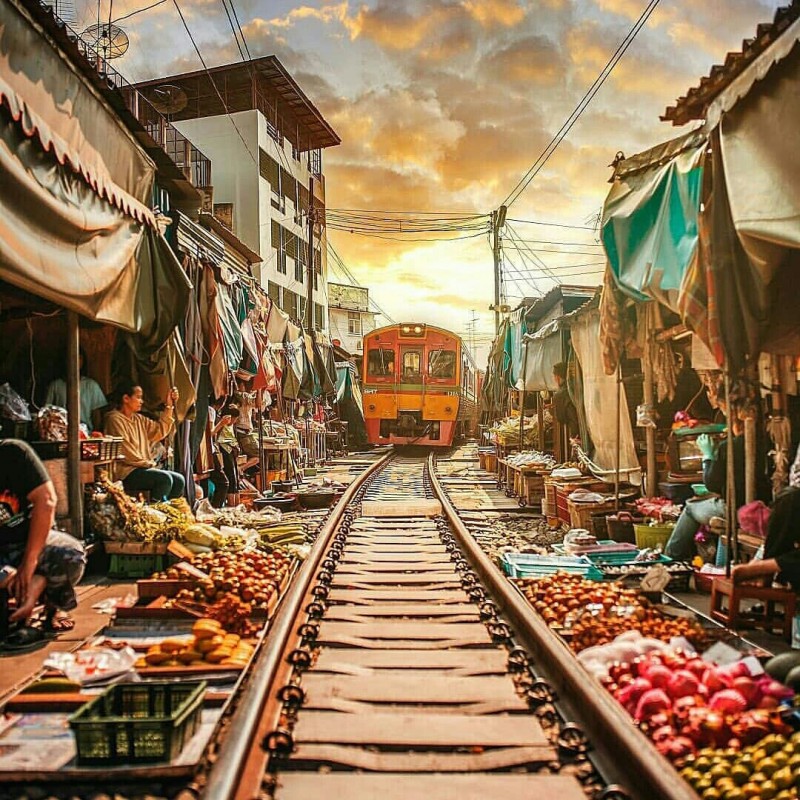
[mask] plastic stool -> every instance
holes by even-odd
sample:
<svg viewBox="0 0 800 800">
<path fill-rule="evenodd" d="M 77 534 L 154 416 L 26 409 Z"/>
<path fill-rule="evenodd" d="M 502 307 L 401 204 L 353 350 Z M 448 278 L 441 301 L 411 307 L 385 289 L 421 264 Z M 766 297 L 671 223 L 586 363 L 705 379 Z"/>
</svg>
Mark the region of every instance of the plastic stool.
<svg viewBox="0 0 800 800">
<path fill-rule="evenodd" d="M 797 597 L 793 590 L 749 585 L 734 585 L 731 579 L 715 578 L 712 585 L 711 606 L 712 618 L 732 628 L 742 624 L 764 629 L 769 632 L 781 632 L 786 642 L 791 640 L 792 621 L 795 614 Z M 743 615 L 739 607 L 742 600 L 758 600 L 765 604 L 765 613 L 763 617 Z M 783 617 L 776 616 L 776 605 L 783 605 Z M 724 598 L 728 598 L 727 608 L 723 608 Z"/>
</svg>

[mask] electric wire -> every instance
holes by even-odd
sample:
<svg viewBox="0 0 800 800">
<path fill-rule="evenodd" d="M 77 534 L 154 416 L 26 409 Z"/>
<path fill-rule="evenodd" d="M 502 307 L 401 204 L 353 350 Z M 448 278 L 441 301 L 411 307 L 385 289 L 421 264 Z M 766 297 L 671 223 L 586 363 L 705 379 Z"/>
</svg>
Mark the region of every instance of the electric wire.
<svg viewBox="0 0 800 800">
<path fill-rule="evenodd" d="M 248 60 L 252 60 L 252 56 L 248 45 L 241 25 L 238 16 L 237 12 L 235 7 L 234 0 L 228 0 L 238 29 L 241 37 L 241 39 L 247 54 Z"/>
<path fill-rule="evenodd" d="M 242 45 L 239 40 L 236 27 L 235 26 L 226 0 L 221 0 L 222 5 L 229 23 L 231 30 L 242 60 L 245 61 L 246 57 Z"/>
<path fill-rule="evenodd" d="M 660 0 L 649 0 L 643 12 L 626 35 L 598 76 L 557 132 L 533 164 L 508 195 L 501 205 L 510 207 L 526 189 L 547 162 L 578 120 L 612 72 L 653 12 L 657 6 Z"/>
<path fill-rule="evenodd" d="M 114 19 L 113 23 L 117 23 L 123 21 L 141 13 L 142 13 L 157 7 L 169 1 L 170 0 L 157 0 L 157 2 L 151 4 Z"/>
</svg>

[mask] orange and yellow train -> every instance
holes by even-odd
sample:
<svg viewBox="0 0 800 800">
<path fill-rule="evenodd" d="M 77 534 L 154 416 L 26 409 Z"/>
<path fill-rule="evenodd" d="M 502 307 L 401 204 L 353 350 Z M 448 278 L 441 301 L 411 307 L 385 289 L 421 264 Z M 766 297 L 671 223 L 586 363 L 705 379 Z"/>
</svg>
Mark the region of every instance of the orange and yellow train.
<svg viewBox="0 0 800 800">
<path fill-rule="evenodd" d="M 364 412 L 368 440 L 375 444 L 401 444 L 444 447 L 452 444 L 455 438 L 473 429 L 477 423 L 478 375 L 471 355 L 458 335 L 440 328 L 420 323 L 405 323 L 376 329 L 363 337 L 363 376 Z"/>
</svg>

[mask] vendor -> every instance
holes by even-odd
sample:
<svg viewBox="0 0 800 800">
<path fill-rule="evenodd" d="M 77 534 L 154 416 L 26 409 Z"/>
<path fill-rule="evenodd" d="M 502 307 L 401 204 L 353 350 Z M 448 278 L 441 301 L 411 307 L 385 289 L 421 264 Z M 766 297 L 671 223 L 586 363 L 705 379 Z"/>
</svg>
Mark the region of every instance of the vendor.
<svg viewBox="0 0 800 800">
<path fill-rule="evenodd" d="M 567 428 L 568 434 L 571 439 L 579 436 L 579 428 L 577 410 L 569 395 L 566 382 L 567 366 L 565 362 L 559 362 L 553 366 L 553 376 L 558 387 L 553 397 L 553 410 L 555 418 L 559 423 Z"/>
<path fill-rule="evenodd" d="M 776 578 L 781 582 L 789 583 L 796 592 L 800 592 L 800 489 L 793 487 L 778 497 L 774 504 L 768 525 L 763 559 L 754 560 L 746 564 L 737 565 L 733 568 L 732 577 L 735 584 L 750 582 L 770 582 Z"/>
<path fill-rule="evenodd" d="M 102 410 L 108 403 L 103 391 L 95 380 L 86 376 L 86 358 L 82 347 L 79 351 L 80 392 L 80 420 L 90 431 L 99 430 L 102 426 Z M 65 376 L 61 376 L 49 384 L 45 398 L 45 405 L 54 405 L 66 409 L 67 403 L 67 390 Z"/>
<path fill-rule="evenodd" d="M 723 441 L 717 451 L 713 438 L 706 434 L 697 437 L 697 445 L 702 454 L 703 483 L 713 496 L 688 500 L 665 547 L 665 555 L 676 560 L 689 561 L 695 556 L 695 537 L 701 526 L 709 524 L 713 517 L 725 518 L 726 506 L 728 441 Z M 740 506 L 745 504 L 745 446 L 743 432 L 743 422 L 738 409 L 732 408 L 729 413 L 724 392 L 720 391 L 716 401 L 728 420 L 733 443 L 735 496 Z M 757 477 L 756 498 L 769 503 L 771 493 L 764 467 L 765 462 L 763 441 L 759 441 L 756 448 L 757 456 Z"/>
<path fill-rule="evenodd" d="M 53 529 L 57 499 L 55 489 L 46 469 L 32 448 L 25 442 L 12 439 L 0 440 L 0 565 L 5 575 L 0 583 L 16 601 L 17 607 L 9 619 L 22 625 L 8 637 L 3 647 L 7 649 L 20 650 L 36 645 L 50 632 L 70 630 L 75 624 L 65 613 L 77 607 L 75 587 L 83 575 L 86 561 L 83 545 L 70 535 Z M 40 601 L 44 603 L 45 615 L 40 625 L 31 624 L 34 608 Z"/>
<path fill-rule="evenodd" d="M 211 505 L 216 508 L 223 507 L 229 494 L 238 492 L 238 476 L 235 458 L 232 454 L 233 447 L 239 447 L 232 427 L 240 412 L 235 406 L 226 405 L 226 398 L 221 398 L 215 402 L 209 404 L 209 431 L 213 468 L 208 477 L 214 488 L 213 494 L 209 494 Z"/>
<path fill-rule="evenodd" d="M 115 477 L 122 481 L 126 492 L 133 495 L 142 491 L 148 491 L 153 502 L 185 496 L 186 484 L 184 476 L 174 471 L 155 468 L 155 462 L 151 456 L 151 445 L 164 439 L 173 427 L 173 409 L 179 395 L 177 389 L 171 388 L 166 396 L 165 407 L 156 422 L 140 414 L 143 403 L 143 392 L 142 387 L 128 382 L 119 389 L 120 400 L 118 409 L 111 412 L 106 416 L 105 433 L 122 438 L 122 459 L 115 463 Z"/>
</svg>

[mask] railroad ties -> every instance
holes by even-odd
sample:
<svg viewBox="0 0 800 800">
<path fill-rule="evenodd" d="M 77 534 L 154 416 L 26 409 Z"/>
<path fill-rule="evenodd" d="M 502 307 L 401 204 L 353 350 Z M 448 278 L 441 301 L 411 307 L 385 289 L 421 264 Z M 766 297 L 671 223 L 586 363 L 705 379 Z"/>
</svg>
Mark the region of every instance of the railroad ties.
<svg viewBox="0 0 800 800">
<path fill-rule="evenodd" d="M 471 587 L 465 585 L 442 535 L 441 505 L 432 498 L 421 460 L 396 459 L 372 479 L 363 498 L 360 516 L 354 516 L 329 583 L 326 608 L 314 631 L 315 660 L 299 681 L 305 698 L 294 725 L 292 752 L 274 763 L 276 800 L 306 800 L 312 797 L 394 800 L 416 798 L 474 800 L 506 796 L 521 800 L 584 800 L 584 792 L 575 777 L 550 773 L 547 765 L 557 760 L 557 753 L 528 705 L 518 693 L 508 669 L 508 650 L 494 641 Z"/>
</svg>

